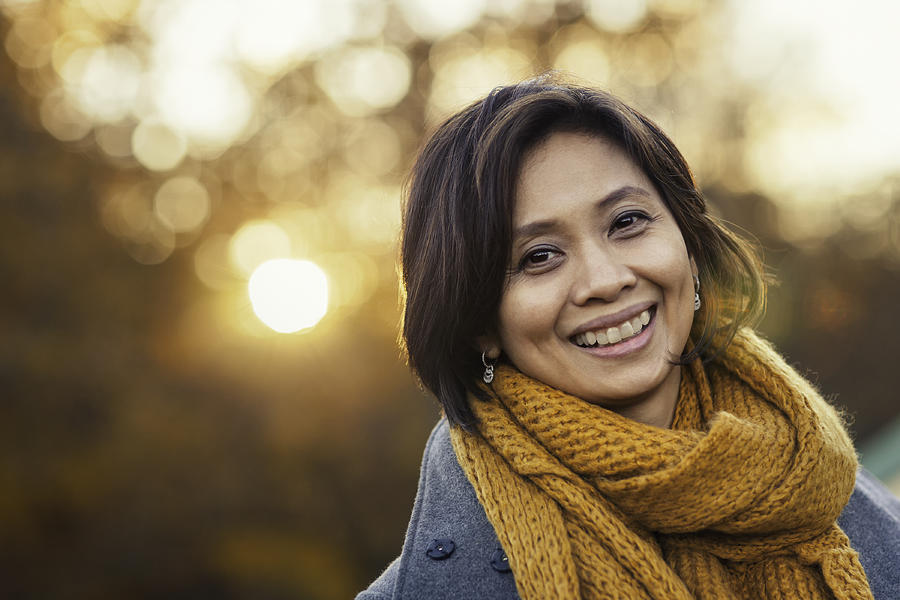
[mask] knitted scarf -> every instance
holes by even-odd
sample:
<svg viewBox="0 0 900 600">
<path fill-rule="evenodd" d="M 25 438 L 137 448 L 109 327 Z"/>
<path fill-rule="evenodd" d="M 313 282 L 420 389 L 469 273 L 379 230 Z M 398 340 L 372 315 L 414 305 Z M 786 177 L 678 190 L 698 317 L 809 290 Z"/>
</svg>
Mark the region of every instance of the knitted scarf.
<svg viewBox="0 0 900 600">
<path fill-rule="evenodd" d="M 522 600 L 571 599 L 716 599 L 735 598 L 872 599 L 858 556 L 835 521 L 854 488 L 856 461 L 854 449 L 835 410 L 767 344 L 749 330 L 741 330 L 722 357 L 704 366 L 698 361 L 682 367 L 679 396 L 670 430 L 644 425 L 540 383 L 507 366 L 498 367 L 489 401 L 471 399 L 480 435 L 451 428 L 453 448 L 505 550 Z"/>
</svg>

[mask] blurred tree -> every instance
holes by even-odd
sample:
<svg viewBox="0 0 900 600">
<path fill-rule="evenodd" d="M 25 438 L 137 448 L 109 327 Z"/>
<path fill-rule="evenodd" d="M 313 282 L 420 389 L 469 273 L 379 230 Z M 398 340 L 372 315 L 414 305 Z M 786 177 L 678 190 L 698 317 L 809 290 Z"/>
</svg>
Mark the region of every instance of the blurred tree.
<svg viewBox="0 0 900 600">
<path fill-rule="evenodd" d="M 442 116 L 498 84 L 559 67 L 609 87 L 663 123 L 693 164 L 716 212 L 757 235 L 778 278 L 762 330 L 854 420 L 854 433 L 863 440 L 900 412 L 891 396 L 898 383 L 892 361 L 900 336 L 888 314 L 900 297 L 900 231 L 896 171 L 851 195 L 838 191 L 817 203 L 773 196 L 757 171 L 760 138 L 794 110 L 830 115 L 828 99 L 786 100 L 759 80 L 741 78 L 723 56 L 729 14 L 722 2 L 656 0 L 633 12 L 604 10 L 605 2 L 527 1 L 463 9 L 437 20 L 424 3 L 367 1 L 284 3 L 279 10 L 321 10 L 316 15 L 268 11 L 203 13 L 191 2 L 0 0 L 6 53 L 0 59 L 0 335 L 0 483 L 0 596 L 16 598 L 94 597 L 347 598 L 371 580 L 399 550 L 412 502 L 421 448 L 438 410 L 413 384 L 396 347 L 399 316 L 394 265 L 401 184 L 417 145 Z M 328 313 L 314 329 L 292 336 L 275 335 L 257 322 L 246 293 L 247 277 L 263 259 L 281 255 L 316 260 L 328 274 L 332 297 Z M 245 45 L 222 47 L 225 30 Z"/>
</svg>

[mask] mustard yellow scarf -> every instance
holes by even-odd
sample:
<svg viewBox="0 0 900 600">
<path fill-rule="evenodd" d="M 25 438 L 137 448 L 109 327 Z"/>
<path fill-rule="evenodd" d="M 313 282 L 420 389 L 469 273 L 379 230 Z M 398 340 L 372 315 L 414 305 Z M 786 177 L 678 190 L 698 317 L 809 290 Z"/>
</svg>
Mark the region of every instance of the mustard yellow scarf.
<svg viewBox="0 0 900 600">
<path fill-rule="evenodd" d="M 856 454 L 837 414 L 768 344 L 746 329 L 740 332 L 724 355 L 704 368 L 699 361 L 682 368 L 680 394 L 672 427 L 667 430 L 641 424 L 568 395 L 504 366 L 498 368 L 490 401 L 470 400 L 479 421 L 479 436 L 454 427 L 451 434 L 454 450 L 505 550 L 522 600 L 573 599 L 685 599 L 696 598 L 871 599 L 872 595 L 858 557 L 835 521 L 854 489 Z"/>
</svg>

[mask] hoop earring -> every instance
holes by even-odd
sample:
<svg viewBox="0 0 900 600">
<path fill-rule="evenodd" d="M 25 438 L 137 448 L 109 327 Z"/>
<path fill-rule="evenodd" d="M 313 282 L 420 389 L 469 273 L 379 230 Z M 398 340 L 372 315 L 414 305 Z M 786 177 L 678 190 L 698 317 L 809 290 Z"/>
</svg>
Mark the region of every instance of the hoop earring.
<svg viewBox="0 0 900 600">
<path fill-rule="evenodd" d="M 485 384 L 491 384 L 494 379 L 494 364 L 487 362 L 486 356 L 486 352 L 483 352 L 481 359 L 483 364 L 485 368 L 482 378 Z"/>
<path fill-rule="evenodd" d="M 695 312 L 699 310 L 701 306 L 701 301 L 699 293 L 700 287 L 700 281 L 697 275 L 693 275 L 695 285 L 694 306 L 694 310 Z"/>
</svg>

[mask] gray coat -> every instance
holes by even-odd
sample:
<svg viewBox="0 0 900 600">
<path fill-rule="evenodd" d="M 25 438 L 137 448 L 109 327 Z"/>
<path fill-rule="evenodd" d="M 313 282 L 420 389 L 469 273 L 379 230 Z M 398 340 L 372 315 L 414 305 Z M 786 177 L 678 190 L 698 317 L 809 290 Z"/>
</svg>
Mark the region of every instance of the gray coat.
<svg viewBox="0 0 900 600">
<path fill-rule="evenodd" d="M 447 421 L 442 419 L 432 432 L 425 449 L 418 490 L 402 553 L 367 590 L 357 595 L 357 600 L 430 600 L 467 598 L 490 599 L 518 599 L 515 582 L 495 533 L 476 497 L 475 492 L 458 463 L 452 448 Z M 838 521 L 859 555 L 876 600 L 900 600 L 900 502 L 865 470 L 859 470 L 854 492 Z"/>
</svg>

